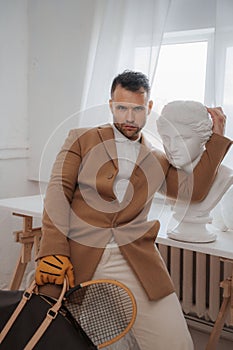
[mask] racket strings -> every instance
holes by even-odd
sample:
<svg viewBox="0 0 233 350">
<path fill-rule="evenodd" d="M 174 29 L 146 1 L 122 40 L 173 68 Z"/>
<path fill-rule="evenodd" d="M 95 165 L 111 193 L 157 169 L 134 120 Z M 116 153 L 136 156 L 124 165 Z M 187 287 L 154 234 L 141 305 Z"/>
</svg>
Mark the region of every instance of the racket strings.
<svg viewBox="0 0 233 350">
<path fill-rule="evenodd" d="M 81 326 L 86 333 L 92 340 L 95 345 L 99 345 L 112 340 L 124 331 L 132 320 L 133 313 L 132 302 L 128 292 L 117 285 L 104 283 L 100 283 L 98 284 L 90 284 L 74 291 L 65 302 L 65 305 L 72 315 Z"/>
</svg>

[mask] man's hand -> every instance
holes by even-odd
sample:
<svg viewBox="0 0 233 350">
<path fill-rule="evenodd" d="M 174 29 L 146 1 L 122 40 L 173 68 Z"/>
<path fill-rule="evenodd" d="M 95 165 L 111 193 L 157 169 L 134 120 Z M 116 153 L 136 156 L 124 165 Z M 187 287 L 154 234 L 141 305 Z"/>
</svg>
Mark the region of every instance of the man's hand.
<svg viewBox="0 0 233 350">
<path fill-rule="evenodd" d="M 37 284 L 39 285 L 43 285 L 47 283 L 62 285 L 64 281 L 65 276 L 69 277 L 68 278 L 69 284 L 70 287 L 74 287 L 74 278 L 73 267 L 68 257 L 59 255 L 53 255 L 51 256 L 47 256 L 42 258 L 39 262 L 36 270 L 35 279 Z"/>
<path fill-rule="evenodd" d="M 211 117 L 213 122 L 213 126 L 212 130 L 214 134 L 215 133 L 223 136 L 225 132 L 226 116 L 225 116 L 221 107 L 209 108 L 207 106 L 207 110 Z"/>
</svg>

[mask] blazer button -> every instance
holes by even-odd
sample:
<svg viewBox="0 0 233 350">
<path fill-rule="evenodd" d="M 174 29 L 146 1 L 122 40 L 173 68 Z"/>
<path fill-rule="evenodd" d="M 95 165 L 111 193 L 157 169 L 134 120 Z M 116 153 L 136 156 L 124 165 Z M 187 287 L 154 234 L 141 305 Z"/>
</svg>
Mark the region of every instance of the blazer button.
<svg viewBox="0 0 233 350">
<path fill-rule="evenodd" d="M 107 179 L 112 179 L 114 175 L 111 173 L 109 175 L 108 173 Z"/>
</svg>

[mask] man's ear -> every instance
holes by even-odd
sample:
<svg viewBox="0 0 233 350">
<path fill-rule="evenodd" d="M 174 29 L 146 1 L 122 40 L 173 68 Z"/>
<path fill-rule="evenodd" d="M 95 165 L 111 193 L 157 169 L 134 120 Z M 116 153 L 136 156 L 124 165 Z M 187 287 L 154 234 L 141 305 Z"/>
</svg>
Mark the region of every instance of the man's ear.
<svg viewBox="0 0 233 350">
<path fill-rule="evenodd" d="M 150 114 L 153 106 L 153 102 L 151 99 L 148 103 L 148 116 Z"/>
</svg>

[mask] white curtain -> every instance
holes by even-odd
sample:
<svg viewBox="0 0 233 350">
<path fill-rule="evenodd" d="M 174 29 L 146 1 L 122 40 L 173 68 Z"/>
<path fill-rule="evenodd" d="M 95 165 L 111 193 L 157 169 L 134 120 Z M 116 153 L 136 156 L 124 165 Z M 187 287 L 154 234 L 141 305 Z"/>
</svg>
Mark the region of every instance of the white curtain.
<svg viewBox="0 0 233 350">
<path fill-rule="evenodd" d="M 164 32 L 165 24 L 169 26 L 169 20 L 168 15 L 171 4 L 176 14 L 181 14 L 174 17 L 184 31 L 190 21 L 187 17 L 190 13 L 187 0 L 94 0 L 91 15 L 91 40 L 86 44 L 83 38 L 83 47 L 88 46 L 88 56 L 84 71 L 84 88 L 81 83 L 81 89 L 76 89 L 73 81 L 79 81 L 80 75 L 76 75 L 76 70 L 68 69 L 71 73 L 67 80 L 67 61 L 73 66 L 78 65 L 79 59 L 82 55 L 80 42 L 78 48 L 79 52 L 70 53 L 75 41 L 71 40 L 63 47 L 64 56 L 67 52 L 67 60 L 59 63 L 56 74 L 63 77 L 62 84 L 52 85 L 51 90 L 43 88 L 53 81 L 50 76 L 46 81 L 47 72 L 58 63 L 52 59 L 49 66 L 46 60 L 50 59 L 51 52 L 44 58 L 46 52 L 42 44 L 45 40 L 43 32 L 39 38 L 42 46 L 41 51 L 42 58 L 38 57 L 36 36 L 35 41 L 36 52 L 32 51 L 31 56 L 35 56 L 40 64 L 33 63 L 38 71 L 39 82 L 36 87 L 34 94 L 30 100 L 36 101 L 30 113 L 37 125 L 40 121 L 41 126 L 40 130 L 44 127 L 46 118 L 50 121 L 53 114 L 55 127 L 60 121 L 58 116 L 66 116 L 67 106 L 76 100 L 75 92 L 82 95 L 80 113 L 71 118 L 54 133 L 58 137 L 52 137 L 50 142 L 53 146 L 45 148 L 48 159 L 40 154 L 44 146 L 43 134 L 39 136 L 36 128 L 34 134 L 36 143 L 31 152 L 32 156 L 31 168 L 36 179 L 38 171 L 36 164 L 42 163 L 47 165 L 39 167 L 47 169 L 43 178 L 47 179 L 53 160 L 68 129 L 79 126 L 92 126 L 102 124 L 112 120 L 107 103 L 110 96 L 110 87 L 114 76 L 126 69 L 134 69 L 141 70 L 148 75 L 152 85 L 155 74 L 160 48 Z M 203 0 L 204 9 L 210 8 L 211 14 L 216 13 L 215 30 L 215 54 L 213 58 L 215 65 L 213 72 L 213 94 L 212 105 L 222 105 L 228 118 L 227 122 L 226 135 L 233 139 L 233 4 L 233 0 Z M 60 103 L 49 103 L 50 100 L 37 92 L 44 90 L 55 96 Z M 225 164 L 232 167 L 233 161 L 233 148 L 224 160 Z M 146 128 L 151 131 L 155 127 L 154 118 L 150 117 Z M 188 0 L 196 12 L 200 11 L 201 1 L 195 3 Z M 143 63 L 146 62 L 146 67 L 140 68 L 138 56 L 143 52 Z M 66 33 L 67 38 L 77 30 L 76 26 Z M 204 10 L 204 24 L 208 21 L 208 11 Z M 66 89 L 61 94 L 57 87 L 65 85 Z M 36 80 L 31 78 L 30 86 L 34 86 Z M 61 32 L 67 28 L 67 21 L 65 26 L 61 28 Z M 75 9 L 80 8 L 74 0 Z M 45 15 L 47 11 L 43 2 L 43 8 Z M 43 77 L 43 86 L 38 85 Z M 53 2 L 53 10 L 57 6 Z M 72 88 L 67 91 L 69 84 Z M 62 68 L 63 75 L 59 73 Z M 62 103 L 66 105 L 61 109 Z M 52 18 L 55 22 L 56 15 Z M 34 8 L 34 14 L 38 13 Z M 70 7 L 66 11 L 71 12 Z M 40 28 L 37 22 L 36 28 Z M 145 47 L 148 48 L 145 55 Z M 208 22 L 207 26 L 213 24 Z"/>
<path fill-rule="evenodd" d="M 95 15 L 94 28 L 89 53 L 89 58 L 87 63 L 85 85 L 82 98 L 82 111 L 94 106 L 103 105 L 102 111 L 98 110 L 94 118 L 87 118 L 85 111 L 80 119 L 80 125 L 90 125 L 102 123 L 108 121 L 107 104 L 110 94 L 110 87 L 114 76 L 126 69 L 135 69 L 135 52 L 136 48 L 146 44 L 151 48 L 144 59 L 147 63 L 147 71 L 146 72 L 152 84 L 155 72 L 165 24 L 170 3 L 170 0 L 147 0 L 143 1 L 139 0 L 95 0 Z"/>
<path fill-rule="evenodd" d="M 233 139 L 233 0 L 216 0 L 216 13 L 215 36 L 215 99 L 214 104 L 217 106 L 223 106 L 224 111 L 227 116 L 226 135 L 232 139 Z M 228 154 L 224 163 L 232 168 L 233 164 L 233 150 L 230 150 L 229 154 Z"/>
<path fill-rule="evenodd" d="M 143 44 L 150 48 L 144 58 L 147 63 L 147 70 L 142 71 L 147 74 L 152 84 L 156 68 L 158 56 L 163 36 L 163 32 L 170 3 L 170 0 L 95 0 L 93 3 L 92 13 L 94 13 L 91 38 L 88 44 L 88 55 L 86 65 L 85 63 L 84 85 L 82 89 L 81 107 L 78 112 L 73 114 L 60 123 L 57 127 L 51 134 L 40 158 L 39 175 L 41 181 L 46 181 L 49 177 L 55 156 L 69 130 L 73 128 L 100 125 L 111 121 L 112 119 L 108 104 L 110 96 L 110 89 L 113 78 L 126 69 L 135 69 L 135 50 Z M 76 62 L 74 59 L 71 61 L 75 66 Z"/>
</svg>

